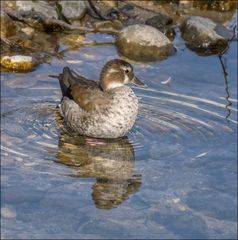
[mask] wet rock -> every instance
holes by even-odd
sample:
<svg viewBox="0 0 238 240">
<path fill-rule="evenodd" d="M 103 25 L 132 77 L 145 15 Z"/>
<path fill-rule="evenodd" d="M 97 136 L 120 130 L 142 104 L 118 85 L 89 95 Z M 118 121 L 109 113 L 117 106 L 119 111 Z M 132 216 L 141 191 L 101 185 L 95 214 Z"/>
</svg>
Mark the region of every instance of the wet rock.
<svg viewBox="0 0 238 240">
<path fill-rule="evenodd" d="M 137 25 L 132 25 L 125 28 L 120 32 L 116 40 L 116 44 L 118 48 L 119 53 L 131 59 L 138 61 L 147 61 L 160 60 L 167 57 L 175 52 L 175 50 L 172 44 L 168 38 L 161 32 L 157 29 L 147 25 L 139 24 L 135 24 Z"/>
<path fill-rule="evenodd" d="M 228 44 L 228 40 L 232 38 L 232 32 L 220 24 L 218 24 L 207 18 L 195 16 L 186 19 L 182 24 L 180 28 L 181 30 L 182 36 L 190 49 L 202 54 L 208 55 L 211 54 L 217 54 L 223 52 L 227 48 Z"/>
<path fill-rule="evenodd" d="M 16 27 L 14 23 L 10 17 L 3 11 L 1 9 L 0 15 L 1 31 L 1 36 L 8 37 L 13 35 L 16 34 Z"/>
<path fill-rule="evenodd" d="M 33 70 L 32 69 L 34 65 L 33 60 L 34 59 L 30 56 L 16 55 L 14 56 L 5 56 L 1 58 L 1 65 L 6 68 L 12 70 L 22 72 Z"/>
<path fill-rule="evenodd" d="M 61 12 L 68 20 L 72 20 L 81 19 L 85 14 L 87 9 L 87 5 L 86 1 L 61 1 L 60 4 L 62 8 L 62 12 Z"/>
<path fill-rule="evenodd" d="M 146 24 L 155 28 L 156 28 L 165 34 L 169 39 L 173 39 L 175 34 L 175 32 L 173 28 L 173 19 L 170 17 L 166 15 L 159 13 L 153 17 L 146 20 L 145 24 Z"/>
<path fill-rule="evenodd" d="M 22 0 L 24 1 L 16 1 L 16 7 L 19 12 L 20 10 L 27 11 L 32 11 L 39 12 L 45 16 L 45 17 L 49 18 L 53 18 L 57 19 L 58 17 L 58 15 L 55 6 L 52 4 L 47 3 L 49 2 L 43 1 L 26 1 Z"/>
</svg>

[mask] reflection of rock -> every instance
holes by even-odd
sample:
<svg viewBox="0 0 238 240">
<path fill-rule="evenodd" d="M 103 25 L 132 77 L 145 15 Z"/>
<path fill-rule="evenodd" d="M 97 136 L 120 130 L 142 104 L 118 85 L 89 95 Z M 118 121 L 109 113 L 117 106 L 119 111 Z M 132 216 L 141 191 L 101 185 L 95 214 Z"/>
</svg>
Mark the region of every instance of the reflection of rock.
<svg viewBox="0 0 238 240">
<path fill-rule="evenodd" d="M 93 187 L 93 191 L 92 196 L 95 203 L 98 208 L 111 208 L 116 206 L 129 197 L 129 195 L 137 191 L 140 186 L 140 177 L 135 175 L 134 168 L 134 151 L 132 146 L 127 138 L 112 140 L 108 140 L 94 139 L 82 137 L 71 137 L 67 135 L 62 135 L 59 142 L 59 149 L 60 151 L 57 156 L 57 162 L 67 165 L 75 169 L 77 172 L 75 176 L 85 178 L 96 178 L 96 182 Z"/>
<path fill-rule="evenodd" d="M 17 55 L 13 56 L 5 56 L 1 58 L 1 65 L 6 68 L 9 69 L 21 72 L 24 71 L 28 71 L 32 70 L 34 64 L 33 63 L 33 58 L 30 56 Z"/>
<path fill-rule="evenodd" d="M 182 36 L 187 43 L 188 47 L 193 50 L 199 53 L 207 55 L 212 54 L 216 54 L 220 53 L 226 49 L 228 45 L 228 40 L 232 38 L 232 33 L 221 24 L 217 24 L 210 19 L 196 16 L 194 16 L 186 19 L 181 26 Z"/>
<path fill-rule="evenodd" d="M 154 28 L 150 26 L 141 24 L 135 24 L 137 25 L 132 25 L 125 28 L 119 33 L 116 43 L 119 52 L 123 55 L 131 59 L 139 61 L 150 61 L 162 59 L 174 53 L 175 51 L 172 44 L 168 38 L 161 32 Z"/>
<path fill-rule="evenodd" d="M 158 29 L 160 31 L 163 33 L 171 40 L 173 39 L 175 34 L 175 30 L 174 30 L 172 25 L 173 23 L 173 19 L 170 17 L 166 15 L 160 13 L 155 16 L 146 20 L 146 24 Z"/>
</svg>

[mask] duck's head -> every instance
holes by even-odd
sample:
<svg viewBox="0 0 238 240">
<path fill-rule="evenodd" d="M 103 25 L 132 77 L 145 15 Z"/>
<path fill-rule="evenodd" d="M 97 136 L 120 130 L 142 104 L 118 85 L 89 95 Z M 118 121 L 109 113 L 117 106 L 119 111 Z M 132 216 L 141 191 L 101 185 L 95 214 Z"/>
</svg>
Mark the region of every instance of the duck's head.
<svg viewBox="0 0 238 240">
<path fill-rule="evenodd" d="M 108 61 L 102 69 L 100 77 L 100 84 L 103 90 L 103 91 L 107 91 L 117 87 L 120 87 L 126 84 L 131 83 L 141 86 L 145 85 L 134 75 L 133 68 L 129 63 L 123 60 L 119 59 L 114 59 L 109 61 Z"/>
</svg>

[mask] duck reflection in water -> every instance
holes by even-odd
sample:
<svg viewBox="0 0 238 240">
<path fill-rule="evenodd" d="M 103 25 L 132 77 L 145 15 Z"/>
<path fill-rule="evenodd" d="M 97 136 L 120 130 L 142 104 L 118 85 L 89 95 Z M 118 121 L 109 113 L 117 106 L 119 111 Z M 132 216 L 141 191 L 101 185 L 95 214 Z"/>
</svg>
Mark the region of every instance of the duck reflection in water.
<svg viewBox="0 0 238 240">
<path fill-rule="evenodd" d="M 85 178 L 97 178 L 92 188 L 92 197 L 97 208 L 106 209 L 110 209 L 119 205 L 125 200 L 129 198 L 129 195 L 135 193 L 139 190 L 141 183 L 141 175 L 136 174 L 134 165 L 135 159 L 133 146 L 129 141 L 127 137 L 112 140 L 106 139 L 96 139 L 80 136 L 70 136 L 66 134 L 62 134 L 59 140 L 59 151 L 56 162 L 67 165 L 77 171 L 75 174 L 70 176 Z"/>
</svg>

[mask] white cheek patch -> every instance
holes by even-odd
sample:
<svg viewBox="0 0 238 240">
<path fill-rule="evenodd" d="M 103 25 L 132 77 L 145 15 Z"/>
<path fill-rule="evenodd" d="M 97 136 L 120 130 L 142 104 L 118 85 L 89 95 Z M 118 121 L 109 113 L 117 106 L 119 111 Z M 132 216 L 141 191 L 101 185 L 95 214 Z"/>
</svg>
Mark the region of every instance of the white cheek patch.
<svg viewBox="0 0 238 240">
<path fill-rule="evenodd" d="M 112 82 L 108 85 L 107 89 L 113 89 L 114 88 L 123 86 L 123 84 L 119 82 Z"/>
<path fill-rule="evenodd" d="M 129 78 L 127 74 L 125 72 L 124 74 L 124 84 L 129 83 Z"/>
</svg>

